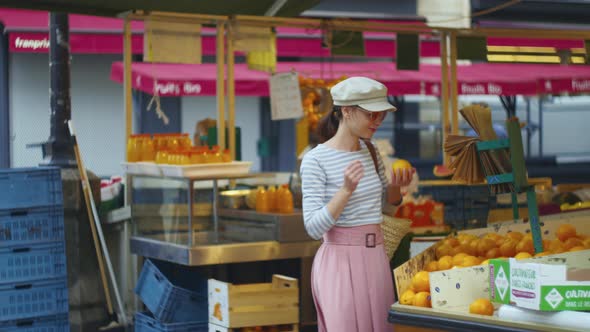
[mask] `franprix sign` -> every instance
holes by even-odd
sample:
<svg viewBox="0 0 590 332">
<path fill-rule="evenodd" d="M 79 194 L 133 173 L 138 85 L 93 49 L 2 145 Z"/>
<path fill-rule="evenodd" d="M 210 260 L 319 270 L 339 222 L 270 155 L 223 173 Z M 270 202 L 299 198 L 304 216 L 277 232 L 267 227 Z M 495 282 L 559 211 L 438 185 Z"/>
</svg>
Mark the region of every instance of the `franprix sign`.
<svg viewBox="0 0 590 332">
<path fill-rule="evenodd" d="M 70 33 L 70 52 L 80 54 L 122 54 L 123 50 L 123 36 L 119 33 Z M 15 53 L 49 53 L 50 38 L 48 33 L 38 32 L 11 32 L 9 35 L 9 51 Z M 132 35 L 133 54 L 139 54 L 143 52 L 143 39 L 142 35 Z"/>
</svg>

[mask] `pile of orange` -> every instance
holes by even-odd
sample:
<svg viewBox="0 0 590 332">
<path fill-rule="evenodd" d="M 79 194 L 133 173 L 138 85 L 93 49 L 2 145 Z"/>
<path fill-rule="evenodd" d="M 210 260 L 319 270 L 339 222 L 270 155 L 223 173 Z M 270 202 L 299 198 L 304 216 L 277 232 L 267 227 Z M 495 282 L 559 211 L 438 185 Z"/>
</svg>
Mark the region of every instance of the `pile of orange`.
<svg viewBox="0 0 590 332">
<path fill-rule="evenodd" d="M 305 118 L 307 119 L 310 130 L 315 130 L 319 121 L 323 115 L 319 106 L 323 102 L 322 97 L 324 95 L 329 95 L 329 91 L 325 90 L 330 90 L 332 86 L 345 79 L 345 76 L 335 79 L 329 80 L 309 78 L 299 75 L 299 84 L 302 94 L 302 102 Z"/>
<path fill-rule="evenodd" d="M 561 224 L 555 233 L 555 240 L 543 240 L 543 252 L 535 255 L 532 234 L 525 234 L 518 232 L 511 232 L 504 235 L 493 233 L 488 233 L 479 237 L 471 234 L 459 234 L 455 237 L 449 237 L 436 244 L 435 249 L 436 259 L 427 263 L 422 270 L 414 275 L 410 286 L 400 297 L 400 304 L 430 307 L 430 286 L 428 272 L 441 271 L 456 268 L 488 264 L 490 259 L 512 257 L 518 259 L 523 259 L 567 252 L 590 250 L 590 236 L 579 234 L 574 226 L 570 224 Z M 479 314 L 489 314 L 489 305 L 478 300 L 478 304 L 472 305 Z M 428 300 L 423 299 L 425 295 L 419 298 L 415 297 L 421 293 L 428 293 Z"/>
</svg>

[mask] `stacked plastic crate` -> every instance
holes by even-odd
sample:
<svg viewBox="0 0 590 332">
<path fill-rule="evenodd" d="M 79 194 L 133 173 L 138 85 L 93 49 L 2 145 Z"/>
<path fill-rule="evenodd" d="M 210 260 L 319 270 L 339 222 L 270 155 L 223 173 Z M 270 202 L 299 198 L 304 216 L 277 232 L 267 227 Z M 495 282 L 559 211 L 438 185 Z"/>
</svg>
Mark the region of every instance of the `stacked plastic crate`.
<svg viewBox="0 0 590 332">
<path fill-rule="evenodd" d="M 0 331 L 9 332 L 58 332 L 69 331 L 67 272 L 65 247 L 62 186 L 60 168 L 43 167 L 39 168 L 0 169 Z"/>
<path fill-rule="evenodd" d="M 471 185 L 453 184 L 445 185 L 438 184 L 434 185 L 421 185 L 419 188 L 419 194 L 425 196 L 429 196 L 436 201 L 444 203 L 444 220 L 447 225 L 459 230 L 465 229 L 486 227 L 489 209 L 494 207 L 496 203 L 495 197 L 490 195 L 489 190 L 485 184 L 477 185 Z"/>
<path fill-rule="evenodd" d="M 208 332 L 208 308 L 207 279 L 199 275 L 197 271 L 193 268 L 167 262 L 147 259 L 144 264 L 136 286 L 135 291 L 149 311 L 143 312 L 137 312 L 135 316 L 135 332 Z"/>
</svg>

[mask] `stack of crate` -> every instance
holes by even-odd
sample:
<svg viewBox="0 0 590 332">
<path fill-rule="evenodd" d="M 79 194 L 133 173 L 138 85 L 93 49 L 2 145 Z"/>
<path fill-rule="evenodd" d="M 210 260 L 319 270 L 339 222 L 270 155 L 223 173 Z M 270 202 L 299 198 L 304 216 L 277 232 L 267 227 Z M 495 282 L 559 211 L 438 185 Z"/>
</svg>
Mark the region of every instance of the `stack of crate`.
<svg viewBox="0 0 590 332">
<path fill-rule="evenodd" d="M 486 184 L 476 185 L 448 184 L 435 182 L 431 183 L 427 183 L 419 186 L 419 194 L 423 196 L 430 196 L 433 200 L 444 203 L 444 223 L 458 230 L 486 227 L 489 210 L 495 206 L 496 200 L 494 196 L 491 196 L 488 188 Z"/>
<path fill-rule="evenodd" d="M 60 169 L 51 167 L 36 168 L 0 169 L 0 331 L 13 332 L 22 332 L 45 331 L 60 332 L 69 331 L 67 272 L 65 249 L 62 185 Z"/>
</svg>

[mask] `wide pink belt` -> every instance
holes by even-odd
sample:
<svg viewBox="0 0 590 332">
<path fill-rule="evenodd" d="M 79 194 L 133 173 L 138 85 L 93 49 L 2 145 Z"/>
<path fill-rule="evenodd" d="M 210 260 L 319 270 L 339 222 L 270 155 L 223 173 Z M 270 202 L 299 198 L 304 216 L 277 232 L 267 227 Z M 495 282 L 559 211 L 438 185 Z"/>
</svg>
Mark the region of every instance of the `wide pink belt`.
<svg viewBox="0 0 590 332">
<path fill-rule="evenodd" d="M 381 231 L 380 225 L 362 225 L 364 226 L 346 227 L 341 227 L 335 226 L 323 236 L 324 243 L 329 244 L 340 245 L 357 246 L 374 247 L 383 243 L 383 235 Z"/>
</svg>

